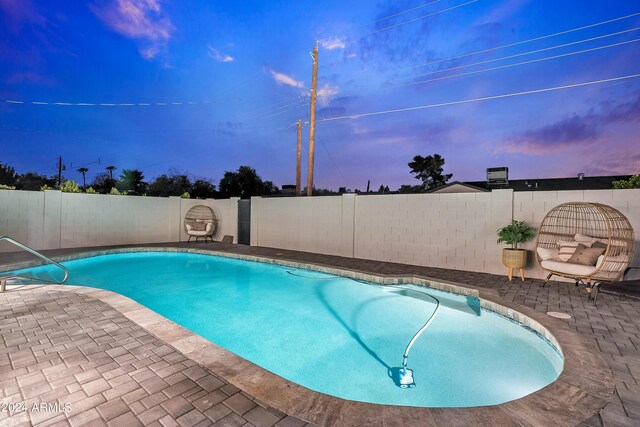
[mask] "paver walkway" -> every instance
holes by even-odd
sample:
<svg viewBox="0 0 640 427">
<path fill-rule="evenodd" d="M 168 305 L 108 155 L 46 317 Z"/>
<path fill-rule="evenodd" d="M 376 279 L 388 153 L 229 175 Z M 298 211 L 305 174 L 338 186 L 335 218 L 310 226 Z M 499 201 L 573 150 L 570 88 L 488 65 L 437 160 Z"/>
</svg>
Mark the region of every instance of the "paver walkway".
<svg viewBox="0 0 640 427">
<path fill-rule="evenodd" d="M 29 291 L 0 295 L 0 318 L 3 340 L 0 344 L 0 384 L 3 390 L 2 403 L 20 396 L 49 396 L 53 400 L 65 394 L 92 408 L 80 414 L 35 415 L 35 420 L 74 422 L 74 416 L 111 422 L 118 416 L 151 424 L 156 421 L 165 426 L 175 421 L 184 425 L 205 424 L 226 419 L 232 425 L 248 422 L 257 425 L 268 425 L 277 417 L 281 425 L 298 425 L 296 420 L 271 408 L 264 408 L 234 387 L 209 373 L 118 313 L 102 302 L 78 295 Z M 515 281 L 511 283 L 503 276 L 346 258 L 277 249 L 219 244 L 171 244 L 156 245 L 208 249 L 322 264 L 336 267 L 390 275 L 418 275 L 497 290 L 502 298 L 543 312 L 560 311 L 572 314 L 569 325 L 595 343 L 612 370 L 617 392 L 605 408 L 584 423 L 590 426 L 640 426 L 640 300 L 601 294 L 595 308 L 583 289 L 566 283 L 552 283 L 543 289 L 540 280 Z M 0 254 L 0 263 L 20 261 L 20 255 Z M 46 251 L 49 256 L 63 255 L 77 250 Z M 19 415 L 10 421 L 25 421 L 25 415 Z M 180 370 L 198 372 L 188 375 Z M 84 377 L 84 371 L 95 372 Z M 65 374 L 55 374 L 61 368 Z"/>
<path fill-rule="evenodd" d="M 71 291 L 48 291 L 45 286 L 34 290 L 13 291 L 0 294 L 0 406 L 0 425 L 111 426 L 121 427 L 148 426 L 205 426 L 210 425 L 231 426 L 304 426 L 303 422 L 265 405 L 203 368 L 151 334 L 102 301 Z"/>
</svg>

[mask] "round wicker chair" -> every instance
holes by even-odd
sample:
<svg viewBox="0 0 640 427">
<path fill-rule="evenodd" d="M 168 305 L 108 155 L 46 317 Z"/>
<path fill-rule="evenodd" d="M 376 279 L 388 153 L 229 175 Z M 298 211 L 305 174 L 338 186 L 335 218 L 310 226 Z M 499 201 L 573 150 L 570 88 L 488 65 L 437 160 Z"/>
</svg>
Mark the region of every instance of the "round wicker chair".
<svg viewBox="0 0 640 427">
<path fill-rule="evenodd" d="M 189 236 L 189 243 L 194 236 L 196 241 L 203 236 L 206 242 L 209 237 L 213 242 L 213 236 L 217 228 L 218 221 L 214 212 L 210 207 L 203 205 L 195 205 L 189 209 L 184 218 L 184 227 L 185 231 Z"/>
<path fill-rule="evenodd" d="M 590 283 L 595 280 L 610 281 L 616 281 L 620 280 L 633 258 L 634 248 L 634 231 L 628 219 L 619 211 L 609 206 L 597 203 L 579 202 L 571 202 L 558 205 L 546 214 L 540 226 L 536 242 L 536 258 L 539 264 L 549 273 L 544 282 L 543 287 L 553 275 L 574 279 L 577 285 L 581 280 Z M 576 235 L 582 235 L 582 238 L 590 237 L 606 248 L 594 266 L 590 267 L 559 261 L 551 261 L 543 259 L 541 255 L 546 250 L 557 250 L 559 241 L 571 241 L 578 240 Z"/>
</svg>

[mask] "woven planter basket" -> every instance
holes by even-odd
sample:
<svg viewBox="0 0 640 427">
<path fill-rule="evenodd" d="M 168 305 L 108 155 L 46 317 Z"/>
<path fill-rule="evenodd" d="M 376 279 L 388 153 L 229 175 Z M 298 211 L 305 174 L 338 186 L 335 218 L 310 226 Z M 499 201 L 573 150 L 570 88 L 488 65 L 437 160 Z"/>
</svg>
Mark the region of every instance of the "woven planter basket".
<svg viewBox="0 0 640 427">
<path fill-rule="evenodd" d="M 523 249 L 517 249 L 505 248 L 502 252 L 502 261 L 505 266 L 509 268 L 524 268 L 527 263 L 527 251 Z"/>
</svg>

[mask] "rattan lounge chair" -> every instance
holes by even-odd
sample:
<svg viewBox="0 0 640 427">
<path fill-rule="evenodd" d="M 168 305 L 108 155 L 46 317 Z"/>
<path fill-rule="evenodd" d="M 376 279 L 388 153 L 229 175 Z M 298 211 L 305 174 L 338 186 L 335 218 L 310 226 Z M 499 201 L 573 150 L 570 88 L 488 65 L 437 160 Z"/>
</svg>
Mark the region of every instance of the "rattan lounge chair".
<svg viewBox="0 0 640 427">
<path fill-rule="evenodd" d="M 590 284 L 595 281 L 619 281 L 632 261 L 634 252 L 634 231 L 628 219 L 619 211 L 609 206 L 597 203 L 571 202 L 558 205 L 546 214 L 540 226 L 536 243 L 536 258 L 541 267 L 549 273 L 544 281 L 543 286 L 555 275 L 575 280 L 577 286 L 581 281 Z M 572 244 L 574 252 L 579 244 L 582 251 L 591 246 L 601 248 L 591 253 L 600 253 L 593 263 L 577 263 L 569 250 L 569 257 L 563 258 L 563 244 L 570 248 Z"/>
<path fill-rule="evenodd" d="M 196 205 L 189 209 L 184 220 L 184 228 L 189 237 L 188 242 L 191 242 L 191 239 L 195 237 L 195 241 L 197 241 L 201 238 L 205 238 L 205 243 L 209 238 L 213 243 L 213 237 L 217 228 L 217 219 L 213 210 L 207 206 L 203 205 Z"/>
</svg>

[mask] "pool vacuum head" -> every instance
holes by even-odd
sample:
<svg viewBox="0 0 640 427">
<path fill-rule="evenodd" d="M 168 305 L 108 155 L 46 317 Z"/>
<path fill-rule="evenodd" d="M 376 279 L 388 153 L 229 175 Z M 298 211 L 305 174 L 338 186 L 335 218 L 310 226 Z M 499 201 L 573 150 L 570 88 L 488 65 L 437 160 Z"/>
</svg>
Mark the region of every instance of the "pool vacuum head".
<svg viewBox="0 0 640 427">
<path fill-rule="evenodd" d="M 415 387 L 415 385 L 413 377 L 413 370 L 408 368 L 403 368 L 399 370 L 398 371 L 399 377 L 399 381 L 398 382 L 400 387 L 403 388 L 410 388 Z"/>
</svg>

